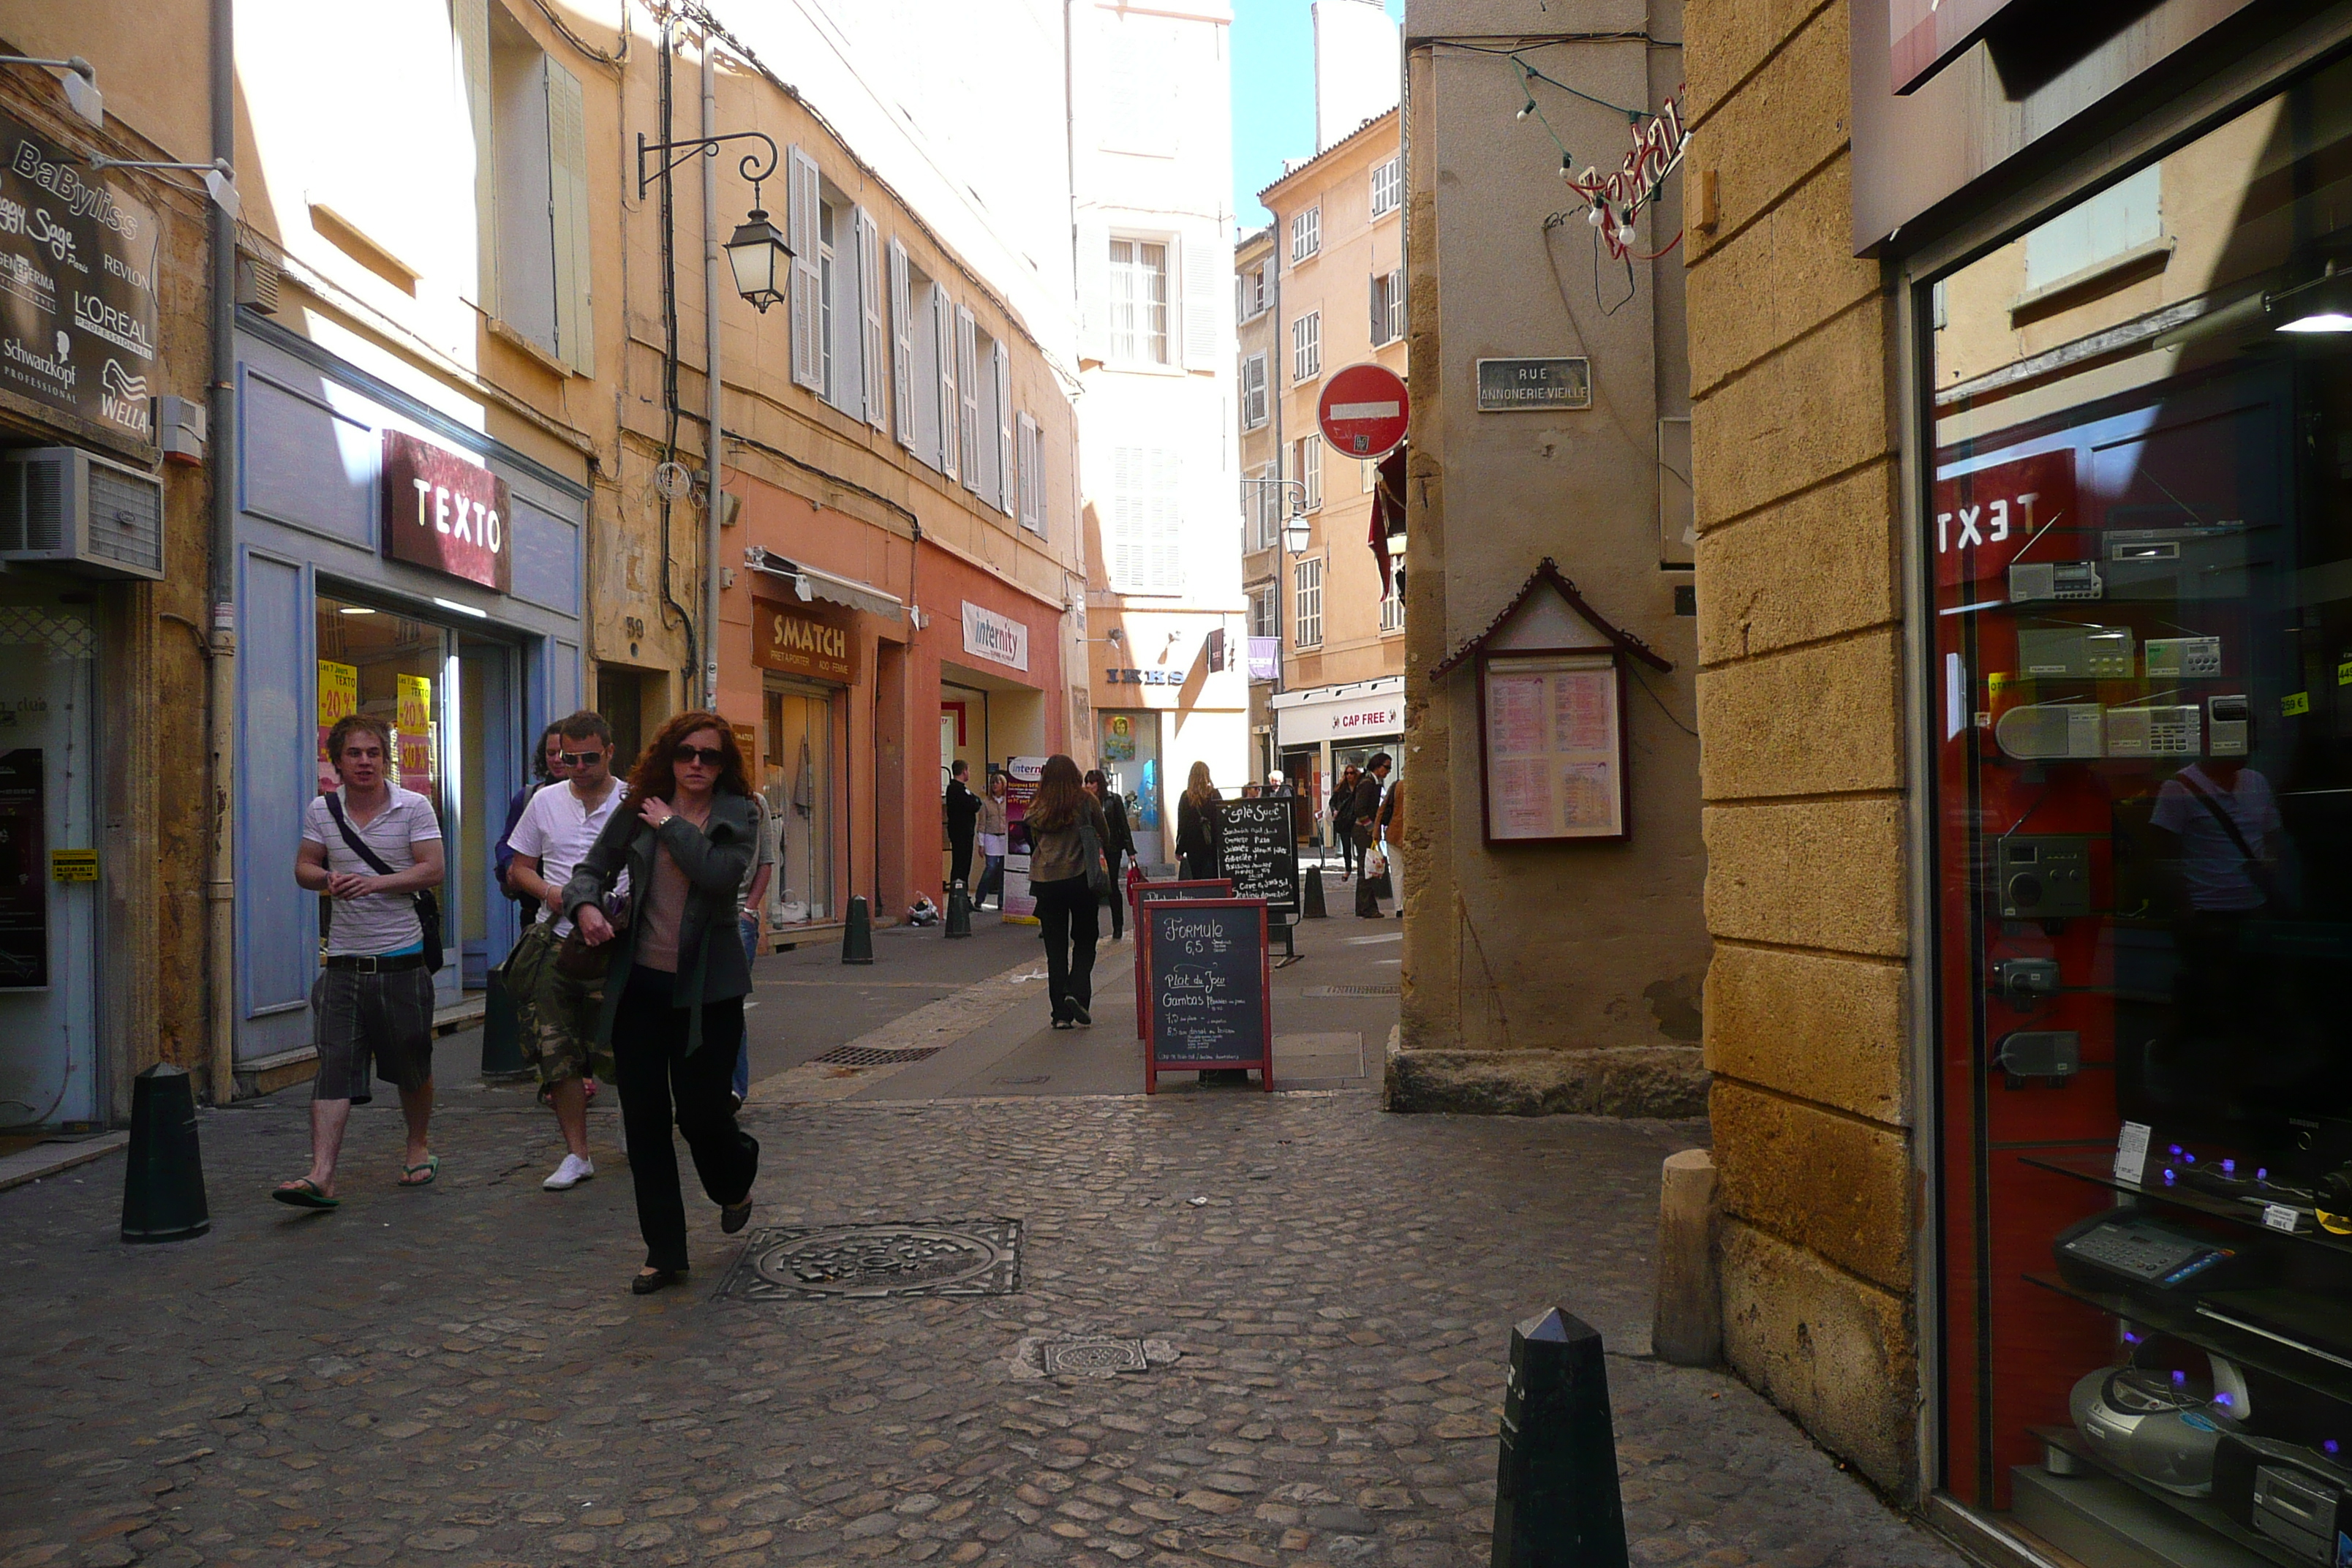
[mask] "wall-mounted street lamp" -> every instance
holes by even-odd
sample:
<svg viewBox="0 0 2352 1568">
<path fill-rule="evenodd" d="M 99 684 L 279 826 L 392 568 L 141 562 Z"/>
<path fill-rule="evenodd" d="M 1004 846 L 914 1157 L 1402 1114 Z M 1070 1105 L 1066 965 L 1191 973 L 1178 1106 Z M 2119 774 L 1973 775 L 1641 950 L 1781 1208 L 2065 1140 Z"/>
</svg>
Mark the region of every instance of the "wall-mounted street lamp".
<svg viewBox="0 0 2352 1568">
<path fill-rule="evenodd" d="M 1275 487 L 1286 496 L 1289 504 L 1287 515 L 1280 531 L 1281 542 L 1286 553 L 1296 556 L 1304 552 L 1310 543 L 1311 534 L 1306 510 L 1306 486 L 1302 480 L 1289 479 L 1260 479 L 1239 481 L 1245 487 Z"/>
<path fill-rule="evenodd" d="M 69 108 L 79 117 L 95 128 L 102 129 L 104 124 L 102 95 L 97 84 L 95 67 L 84 58 L 51 58 L 0 55 L 0 65 L 21 65 L 61 69 L 67 72 L 61 83 Z"/>
<path fill-rule="evenodd" d="M 786 298 L 790 261 L 795 254 L 760 205 L 762 182 L 775 174 L 781 158 L 777 144 L 763 132 L 745 132 L 650 144 L 641 132 L 637 137 L 640 200 L 655 182 L 693 156 L 716 157 L 720 143 L 740 140 L 755 140 L 767 149 L 764 164 L 757 152 L 745 153 L 739 163 L 739 174 L 753 184 L 753 206 L 724 246 L 740 295 L 762 312 Z M 648 169 L 648 158 L 673 153 L 657 168 Z"/>
</svg>

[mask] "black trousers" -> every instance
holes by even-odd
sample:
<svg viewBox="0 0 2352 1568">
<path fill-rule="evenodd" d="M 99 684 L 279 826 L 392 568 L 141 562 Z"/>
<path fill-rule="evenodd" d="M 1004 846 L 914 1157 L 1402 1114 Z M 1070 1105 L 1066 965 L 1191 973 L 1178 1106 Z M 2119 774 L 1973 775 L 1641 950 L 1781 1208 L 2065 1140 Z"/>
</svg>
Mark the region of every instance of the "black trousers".
<svg viewBox="0 0 2352 1568">
<path fill-rule="evenodd" d="M 1082 877 L 1036 885 L 1033 888 L 1046 954 L 1049 1001 L 1055 1019 L 1069 1017 L 1071 1003 L 1091 1010 L 1093 965 L 1099 933 L 1097 899 Z"/>
<path fill-rule="evenodd" d="M 949 879 L 950 889 L 958 881 L 965 882 L 969 889 L 972 877 L 972 865 L 975 837 L 969 833 L 959 835 L 950 833 L 950 849 L 951 868 Z"/>
<path fill-rule="evenodd" d="M 1112 848 L 1106 851 L 1111 879 L 1112 893 L 1106 901 L 1109 909 L 1112 941 L 1118 941 L 1123 933 L 1126 896 L 1123 868 L 1124 854 L 1122 850 Z"/>
<path fill-rule="evenodd" d="M 708 1003 L 702 1008 L 702 1042 L 688 1055 L 689 1013 L 672 1005 L 675 976 L 662 972 L 635 967 L 616 1010 L 612 1040 L 639 1222 L 649 1268 L 681 1270 L 688 1266 L 686 1220 L 670 1123 L 686 1138 L 703 1191 L 717 1205 L 740 1203 L 750 1193 L 758 1172 L 759 1144 L 737 1125 L 730 1091 L 743 1034 L 742 997 Z"/>
</svg>

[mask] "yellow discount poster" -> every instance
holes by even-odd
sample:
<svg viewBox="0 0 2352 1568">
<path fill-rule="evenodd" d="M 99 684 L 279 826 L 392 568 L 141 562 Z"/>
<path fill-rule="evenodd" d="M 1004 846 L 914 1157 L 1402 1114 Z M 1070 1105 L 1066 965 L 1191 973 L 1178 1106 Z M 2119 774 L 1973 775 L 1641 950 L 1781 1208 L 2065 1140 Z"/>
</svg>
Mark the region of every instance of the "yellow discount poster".
<svg viewBox="0 0 2352 1568">
<path fill-rule="evenodd" d="M 339 777 L 326 752 L 327 739 L 334 722 L 358 710 L 359 673 L 356 666 L 321 658 L 317 663 L 318 698 L 317 783 L 320 794 L 336 788 Z"/>
<path fill-rule="evenodd" d="M 402 787 L 420 793 L 431 793 L 436 773 L 436 736 L 433 720 L 433 682 L 429 677 L 403 674 L 395 675 L 395 735 Z"/>
</svg>

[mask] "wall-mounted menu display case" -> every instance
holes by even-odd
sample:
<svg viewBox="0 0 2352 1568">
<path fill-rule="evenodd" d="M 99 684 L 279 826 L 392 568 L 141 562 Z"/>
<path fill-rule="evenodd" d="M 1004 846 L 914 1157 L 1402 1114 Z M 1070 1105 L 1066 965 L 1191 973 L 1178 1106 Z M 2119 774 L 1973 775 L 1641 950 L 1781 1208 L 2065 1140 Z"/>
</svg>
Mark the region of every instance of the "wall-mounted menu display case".
<svg viewBox="0 0 2352 1568">
<path fill-rule="evenodd" d="M 2352 66 L 2324 70 L 2062 210 L 1936 282 L 1923 306 L 1931 452 L 1925 499 L 1934 714 L 1941 1485 L 1955 1498 L 2089 1563 L 2352 1563 Z"/>
</svg>

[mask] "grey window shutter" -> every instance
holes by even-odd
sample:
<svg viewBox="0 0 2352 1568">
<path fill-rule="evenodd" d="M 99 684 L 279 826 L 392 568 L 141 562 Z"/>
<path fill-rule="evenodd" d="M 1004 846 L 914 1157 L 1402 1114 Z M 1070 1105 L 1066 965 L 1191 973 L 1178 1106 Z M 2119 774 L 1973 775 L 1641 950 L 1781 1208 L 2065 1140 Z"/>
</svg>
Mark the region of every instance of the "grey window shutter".
<svg viewBox="0 0 2352 1568">
<path fill-rule="evenodd" d="M 472 300 L 493 317 L 498 314 L 496 162 L 493 139 L 492 92 L 489 54 L 488 0 L 451 0 L 451 20 L 460 60 L 474 153 L 473 189 L 477 226 L 478 270 Z"/>
<path fill-rule="evenodd" d="M 976 321 L 970 310 L 959 306 L 956 311 L 956 363 L 959 449 L 962 457 L 962 479 L 968 489 L 982 491 L 984 474 L 982 435 L 981 427 L 981 384 L 977 363 Z"/>
<path fill-rule="evenodd" d="M 890 363 L 898 443 L 911 450 L 916 445 L 915 405 L 911 395 L 913 347 L 915 325 L 911 303 L 908 254 L 902 244 L 894 237 L 889 243 L 888 253 L 892 344 Z"/>
<path fill-rule="evenodd" d="M 1014 488 L 1013 413 L 1011 402 L 1009 380 L 1009 356 L 1003 343 L 993 344 L 992 353 L 995 412 L 997 422 L 993 506 L 1009 516 L 1015 510 Z"/>
<path fill-rule="evenodd" d="M 795 253 L 792 264 L 790 300 L 791 375 L 795 384 L 823 392 L 824 364 L 820 336 L 823 315 L 820 302 L 821 275 L 819 268 L 819 176 L 816 163 L 795 145 L 789 149 L 787 170 L 787 243 Z"/>
<path fill-rule="evenodd" d="M 583 89 L 578 79 L 551 58 L 545 63 L 557 353 L 578 375 L 593 377 L 595 369 L 591 290 L 590 212 Z"/>
<path fill-rule="evenodd" d="M 1223 293 L 1220 279 L 1231 274 L 1231 254 L 1202 234 L 1185 236 L 1178 247 L 1178 263 L 1182 275 L 1183 361 L 1188 370 L 1216 371 L 1230 363 L 1221 364 L 1217 350 L 1225 338 L 1223 317 Z"/>
<path fill-rule="evenodd" d="M 936 384 L 931 390 L 938 405 L 940 471 L 950 479 L 959 474 L 961 410 L 956 379 L 958 362 L 955 309 L 943 285 L 934 281 L 931 286 L 931 323 L 933 353 L 937 373 Z"/>
<path fill-rule="evenodd" d="M 887 423 L 887 404 L 884 389 L 890 350 L 886 341 L 882 255 L 877 224 L 867 211 L 860 206 L 856 212 L 856 222 L 862 341 L 862 384 L 865 418 L 875 429 L 885 429 Z"/>
</svg>

